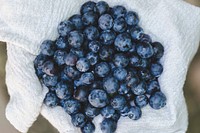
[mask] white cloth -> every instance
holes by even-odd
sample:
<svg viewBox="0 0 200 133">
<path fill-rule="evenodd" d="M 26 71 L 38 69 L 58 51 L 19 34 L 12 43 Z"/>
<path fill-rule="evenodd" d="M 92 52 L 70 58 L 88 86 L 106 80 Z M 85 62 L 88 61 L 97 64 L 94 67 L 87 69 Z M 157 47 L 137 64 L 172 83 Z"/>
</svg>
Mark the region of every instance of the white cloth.
<svg viewBox="0 0 200 133">
<path fill-rule="evenodd" d="M 6 68 L 6 82 L 10 96 L 10 100 L 6 109 L 6 117 L 15 127 L 17 129 L 22 132 L 27 132 L 29 128 L 36 119 L 40 112 L 54 126 L 62 133 L 77 133 L 81 131 L 73 126 L 72 126 L 70 118 L 60 106 L 53 109 L 48 108 L 42 103 L 47 89 L 42 88 L 35 74 L 33 66 L 33 61 L 35 57 L 39 52 L 39 47 L 42 41 L 46 39 L 50 39 L 54 40 L 58 36 L 57 29 L 59 22 L 74 14 L 79 12 L 80 7 L 86 0 L 4 0 L 0 0 L 0 40 L 8 43 L 7 47 L 8 57 Z M 150 34 L 154 41 L 159 41 L 165 46 L 165 54 L 161 61 L 164 66 L 164 71 L 159 79 L 162 91 L 167 95 L 167 106 L 160 110 L 153 110 L 148 106 L 142 109 L 143 114 L 141 119 L 137 121 L 133 121 L 128 118 L 120 118 L 116 133 L 183 133 L 186 131 L 188 123 L 186 106 L 182 90 L 189 64 L 198 49 L 198 45 L 200 38 L 200 8 L 191 5 L 181 0 L 106 0 L 110 6 L 118 5 L 124 5 L 128 10 L 132 10 L 138 12 L 140 19 L 140 24 L 146 33 Z M 101 132 L 100 129 L 99 124 L 102 118 L 99 116 L 94 119 L 97 133 Z"/>
</svg>

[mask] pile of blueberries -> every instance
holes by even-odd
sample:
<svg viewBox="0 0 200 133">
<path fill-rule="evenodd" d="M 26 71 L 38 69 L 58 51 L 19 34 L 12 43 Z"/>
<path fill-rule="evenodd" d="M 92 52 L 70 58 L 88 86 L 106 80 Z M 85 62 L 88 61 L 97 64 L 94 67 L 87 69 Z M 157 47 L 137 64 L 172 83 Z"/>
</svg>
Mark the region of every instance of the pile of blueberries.
<svg viewBox="0 0 200 133">
<path fill-rule="evenodd" d="M 166 96 L 161 92 L 158 79 L 163 71 L 163 68 L 159 61 L 164 52 L 164 48 L 160 42 L 153 42 L 150 36 L 144 33 L 143 29 L 138 24 L 140 19 L 135 11 L 127 11 L 125 7 L 118 5 L 111 8 L 105 1 L 96 2 L 88 1 L 81 6 L 80 13 L 72 16 L 67 20 L 62 21 L 58 26 L 59 37 L 55 41 L 45 40 L 41 45 L 41 51 L 34 61 L 34 66 L 38 77 L 43 85 L 48 87 L 49 91 L 46 95 L 44 102 L 49 107 L 61 106 L 71 117 L 72 124 L 76 127 L 80 127 L 83 133 L 93 133 L 95 130 L 95 125 L 91 122 L 97 115 L 101 114 L 104 118 L 100 125 L 101 129 L 103 133 L 114 133 L 117 127 L 117 121 L 122 117 L 128 117 L 133 120 L 137 120 L 141 117 L 142 113 L 141 109 L 149 104 L 154 109 L 160 109 L 166 105 Z"/>
</svg>

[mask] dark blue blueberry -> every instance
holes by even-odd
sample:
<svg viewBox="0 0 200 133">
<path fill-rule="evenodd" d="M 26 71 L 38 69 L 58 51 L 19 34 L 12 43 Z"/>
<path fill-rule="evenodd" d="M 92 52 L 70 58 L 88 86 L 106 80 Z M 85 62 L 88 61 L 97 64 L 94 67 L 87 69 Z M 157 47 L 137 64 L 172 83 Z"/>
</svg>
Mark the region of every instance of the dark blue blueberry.
<svg viewBox="0 0 200 133">
<path fill-rule="evenodd" d="M 113 77 L 106 77 L 103 81 L 103 87 L 106 91 L 108 94 L 112 94 L 116 93 L 119 87 L 119 83 L 118 83 L 117 79 L 116 79 Z"/>
<path fill-rule="evenodd" d="M 137 55 L 136 54 L 132 54 L 130 58 L 130 65 L 134 67 L 139 67 L 140 66 L 141 58 Z"/>
<path fill-rule="evenodd" d="M 43 69 L 37 68 L 35 68 L 35 73 L 40 80 L 44 74 L 45 73 L 41 70 Z"/>
<path fill-rule="evenodd" d="M 137 40 L 141 39 L 140 38 L 140 35 L 144 32 L 142 28 L 138 26 L 135 26 L 130 29 L 130 34 L 132 38 L 132 39 Z"/>
<path fill-rule="evenodd" d="M 158 62 L 156 63 L 151 64 L 151 74 L 156 77 L 160 77 L 161 73 L 162 75 L 163 70 L 163 66 L 159 63 Z"/>
<path fill-rule="evenodd" d="M 113 24 L 113 17 L 112 19 L 111 15 L 107 14 L 102 14 L 104 15 L 101 15 L 98 21 L 99 27 L 103 30 L 110 30 L 112 28 Z"/>
<path fill-rule="evenodd" d="M 113 44 L 114 40 L 115 40 L 115 36 L 116 36 L 114 32 L 110 30 L 106 30 L 106 31 L 101 32 L 100 37 L 101 38 L 99 38 L 101 43 L 105 45 L 109 45 Z"/>
<path fill-rule="evenodd" d="M 80 77 L 80 72 L 75 68 L 70 66 L 66 66 L 64 69 L 64 73 L 70 78 L 72 79 L 76 79 Z"/>
<path fill-rule="evenodd" d="M 64 37 L 60 36 L 56 41 L 56 47 L 59 49 L 67 49 L 68 47 L 68 41 L 66 37 Z"/>
<path fill-rule="evenodd" d="M 106 106 L 108 103 L 108 97 L 105 91 L 100 89 L 94 89 L 94 91 L 93 89 L 89 95 L 88 100 L 91 105 L 97 108 L 101 108 Z"/>
<path fill-rule="evenodd" d="M 143 42 L 147 43 L 151 43 L 152 41 L 151 37 L 147 34 L 141 33 L 140 36 L 140 41 Z"/>
<path fill-rule="evenodd" d="M 136 106 L 132 106 L 132 108 L 131 106 L 128 114 L 128 117 L 133 120 L 137 120 L 141 118 L 142 112 L 140 108 Z"/>
<path fill-rule="evenodd" d="M 81 108 L 81 105 L 79 101 L 74 99 L 70 99 L 68 100 L 64 100 L 62 104 L 65 111 L 70 115 L 75 114 L 79 112 Z"/>
<path fill-rule="evenodd" d="M 73 28 L 75 28 L 73 23 L 71 21 L 65 20 L 63 21 L 59 24 L 57 30 L 58 28 L 58 34 L 59 32 L 60 36 L 67 36 L 67 34 L 71 31 L 75 29 Z"/>
<path fill-rule="evenodd" d="M 136 106 L 135 103 L 135 99 L 130 99 L 129 101 L 129 105 L 132 106 Z"/>
<path fill-rule="evenodd" d="M 88 58 L 80 58 L 76 63 L 76 67 L 80 72 L 84 72 L 88 71 L 90 67 L 90 63 L 89 62 L 87 59 Z"/>
<path fill-rule="evenodd" d="M 120 95 L 116 95 L 113 99 L 110 100 L 110 103 L 112 107 L 116 110 L 122 110 L 126 104 L 126 100 L 125 97 L 124 97 Z"/>
<path fill-rule="evenodd" d="M 74 54 L 70 52 L 70 53 L 67 54 L 65 58 L 65 64 L 69 66 L 75 66 L 78 59 L 77 55 Z"/>
<path fill-rule="evenodd" d="M 107 13 L 109 11 L 109 7 L 108 3 L 107 3 L 104 1 L 99 1 L 96 5 L 97 11 L 100 15 L 103 14 Z"/>
<path fill-rule="evenodd" d="M 44 55 L 52 56 L 54 53 L 56 47 L 54 42 L 50 40 L 47 40 L 43 41 L 40 47 L 41 53 Z"/>
<path fill-rule="evenodd" d="M 90 121 L 89 121 L 81 128 L 81 132 L 84 133 L 94 133 L 95 129 L 95 125 Z"/>
<path fill-rule="evenodd" d="M 130 50 L 129 51 L 131 54 L 136 53 L 136 45 L 132 40 L 132 46 Z"/>
<path fill-rule="evenodd" d="M 115 111 L 113 107 L 109 105 L 101 109 L 101 115 L 105 118 L 110 118 L 114 115 Z"/>
<path fill-rule="evenodd" d="M 139 22 L 139 18 L 137 13 L 133 11 L 130 11 L 126 13 L 125 18 L 127 24 L 130 25 L 137 25 Z"/>
<path fill-rule="evenodd" d="M 93 26 L 89 26 L 85 28 L 84 33 L 87 39 L 92 41 L 98 39 L 99 35 L 99 32 L 97 28 Z"/>
<path fill-rule="evenodd" d="M 88 60 L 90 64 L 91 65 L 95 65 L 98 61 L 98 55 L 92 52 L 91 52 L 87 54 L 86 57 Z"/>
<path fill-rule="evenodd" d="M 56 76 L 51 76 L 44 74 L 42 78 L 44 85 L 48 87 L 51 86 L 55 86 L 56 85 L 58 81 L 58 77 Z"/>
<path fill-rule="evenodd" d="M 100 77 L 104 77 L 108 75 L 110 71 L 110 69 L 109 65 L 105 62 L 102 62 L 96 65 L 95 66 L 95 73 Z"/>
<path fill-rule="evenodd" d="M 91 1 L 87 1 L 89 2 L 86 2 L 82 5 L 80 10 L 81 14 L 88 13 L 86 12 L 92 11 L 96 12 L 96 3 Z"/>
<path fill-rule="evenodd" d="M 54 63 L 55 62 L 50 61 L 46 61 L 43 65 L 42 71 L 46 74 L 50 76 L 53 76 L 57 73 L 57 69 Z"/>
<path fill-rule="evenodd" d="M 116 66 L 119 67 L 126 67 L 128 65 L 129 61 L 129 59 L 124 55 L 126 54 L 120 53 L 119 54 L 115 54 L 113 61 Z"/>
<path fill-rule="evenodd" d="M 90 25 L 97 25 L 98 16 L 95 12 L 91 11 L 89 12 L 87 12 L 83 14 L 82 19 L 83 24 L 87 26 Z"/>
<path fill-rule="evenodd" d="M 148 103 L 148 97 L 145 95 L 138 95 L 140 96 L 136 96 L 135 99 L 135 104 L 139 107 L 141 108 L 146 106 Z"/>
<path fill-rule="evenodd" d="M 126 69 L 122 68 L 116 68 L 113 73 L 113 75 L 117 80 L 121 81 L 125 79 L 127 75 L 127 73 Z"/>
<path fill-rule="evenodd" d="M 67 76 L 64 72 L 63 70 L 60 75 L 62 77 L 60 77 L 62 81 L 71 82 L 73 80 Z"/>
<path fill-rule="evenodd" d="M 129 92 L 130 88 L 128 88 L 126 84 L 122 83 L 124 84 L 120 84 L 118 91 L 118 93 L 124 95 L 122 94 L 127 94 Z"/>
<path fill-rule="evenodd" d="M 121 116 L 125 117 L 128 116 L 129 111 L 130 107 L 127 105 L 126 104 L 122 110 L 120 110 Z"/>
<path fill-rule="evenodd" d="M 136 95 L 141 95 L 146 93 L 146 83 L 142 81 L 143 82 L 141 82 L 137 85 L 136 86 L 132 86 L 131 91 L 132 89 L 132 92 Z"/>
<path fill-rule="evenodd" d="M 152 44 L 146 43 L 140 43 L 136 46 L 137 54 L 142 58 L 148 58 L 152 57 L 154 53 L 153 48 L 151 45 Z"/>
<path fill-rule="evenodd" d="M 93 118 L 100 114 L 100 109 L 92 106 L 93 105 L 88 104 L 85 109 L 85 113 L 89 118 Z"/>
<path fill-rule="evenodd" d="M 114 44 L 117 50 L 120 51 L 124 52 L 128 51 L 132 48 L 132 44 L 131 37 L 130 38 L 129 34 L 125 33 L 124 33 L 117 35 L 117 36 L 115 40 Z"/>
<path fill-rule="evenodd" d="M 154 53 L 153 57 L 157 59 L 159 59 L 163 56 L 164 52 L 164 48 L 162 44 L 158 42 L 156 42 L 152 43 L 153 48 L 154 52 Z"/>
<path fill-rule="evenodd" d="M 147 91 L 146 89 L 147 94 L 151 94 L 150 95 L 155 92 L 160 90 L 160 86 L 158 81 L 157 80 L 153 80 L 149 82 L 147 86 Z"/>
<path fill-rule="evenodd" d="M 121 114 L 120 115 L 119 111 L 115 111 L 115 112 L 112 116 L 111 118 L 115 121 L 117 122 L 120 118 Z"/>
<path fill-rule="evenodd" d="M 136 86 L 138 84 L 139 80 L 138 75 L 137 77 L 137 73 L 136 75 L 133 71 L 128 71 L 128 73 L 126 77 L 126 81 L 125 79 L 127 87 L 131 88 L 132 87 Z"/>
<path fill-rule="evenodd" d="M 113 62 L 109 62 L 110 68 L 111 70 L 115 70 L 116 67 L 114 63 Z"/>
<path fill-rule="evenodd" d="M 82 33 L 78 31 L 71 31 L 68 35 L 68 39 L 69 45 L 70 45 L 75 48 L 80 48 L 84 41 L 84 37 Z"/>
<path fill-rule="evenodd" d="M 141 60 L 139 64 L 139 67 L 143 68 L 147 68 L 150 64 L 150 61 L 147 59 L 141 58 Z"/>
<path fill-rule="evenodd" d="M 69 22 L 70 20 L 74 25 L 77 30 L 82 30 L 84 27 L 82 20 L 82 16 L 78 14 L 76 14 L 72 16 L 69 18 Z"/>
<path fill-rule="evenodd" d="M 82 102 L 88 101 L 87 100 L 87 98 L 89 94 L 89 88 L 88 88 L 85 86 L 81 86 L 77 88 L 74 92 L 74 93 L 73 97 L 78 100 Z"/>
<path fill-rule="evenodd" d="M 48 92 L 46 95 L 44 100 L 44 104 L 48 106 L 49 107 L 53 107 L 57 106 L 58 102 L 58 98 L 56 96 L 53 92 Z"/>
<path fill-rule="evenodd" d="M 111 60 L 113 56 L 114 52 L 115 51 L 111 48 L 107 46 L 105 46 L 101 48 L 99 52 L 99 57 L 103 60 Z"/>
<path fill-rule="evenodd" d="M 127 12 L 125 7 L 118 5 L 116 6 L 114 6 L 111 11 L 113 18 L 124 17 L 125 17 L 126 12 Z"/>
<path fill-rule="evenodd" d="M 134 99 L 134 95 L 133 95 L 132 91 L 129 91 L 128 93 L 124 95 L 128 102 L 129 101 L 130 101 Z"/>
<path fill-rule="evenodd" d="M 100 125 L 102 133 L 114 133 L 116 131 L 117 127 L 117 122 L 112 119 L 106 118 L 100 123 Z"/>
<path fill-rule="evenodd" d="M 34 67 L 38 69 L 42 69 L 43 67 L 43 63 L 48 59 L 46 55 L 41 54 L 37 55 L 37 56 L 34 61 Z"/>
<path fill-rule="evenodd" d="M 77 114 L 72 115 L 71 119 L 72 118 L 71 120 L 72 124 L 76 127 L 82 127 L 86 124 L 87 120 L 86 116 L 85 115 L 81 113 L 77 113 Z"/>
<path fill-rule="evenodd" d="M 94 76 L 92 72 L 86 72 L 82 74 L 79 80 L 79 82 L 80 82 L 84 85 L 88 85 L 93 83 L 94 81 Z"/>
<path fill-rule="evenodd" d="M 72 88 L 71 88 L 64 82 L 61 82 L 57 83 L 57 84 L 55 88 L 55 91 L 58 98 L 63 99 L 69 99 L 72 95 Z"/>
<path fill-rule="evenodd" d="M 89 50 L 94 53 L 98 53 L 98 52 L 100 48 L 101 47 L 99 42 L 97 41 L 91 41 L 88 46 Z"/>
<path fill-rule="evenodd" d="M 117 18 L 114 20 L 113 29 L 116 33 L 117 32 L 121 33 L 125 31 L 127 27 L 126 21 L 125 21 L 123 17 L 118 17 L 120 18 Z"/>
<path fill-rule="evenodd" d="M 140 78 L 146 81 L 149 81 L 152 77 L 152 76 L 148 69 L 141 69 L 141 71 L 140 69 L 138 73 L 140 77 Z"/>
<path fill-rule="evenodd" d="M 72 48 L 71 47 L 70 52 L 76 55 L 80 58 L 82 58 L 84 55 L 84 53 L 82 49 L 78 49 Z"/>
<path fill-rule="evenodd" d="M 159 109 L 163 108 L 166 104 L 166 96 L 161 92 L 156 92 L 150 96 L 149 102 L 150 106 L 154 109 Z"/>
<path fill-rule="evenodd" d="M 66 63 L 65 62 L 64 60 L 67 53 L 66 52 L 61 50 L 57 50 L 56 52 L 55 50 L 54 56 L 54 60 L 58 65 L 62 65 Z"/>
</svg>

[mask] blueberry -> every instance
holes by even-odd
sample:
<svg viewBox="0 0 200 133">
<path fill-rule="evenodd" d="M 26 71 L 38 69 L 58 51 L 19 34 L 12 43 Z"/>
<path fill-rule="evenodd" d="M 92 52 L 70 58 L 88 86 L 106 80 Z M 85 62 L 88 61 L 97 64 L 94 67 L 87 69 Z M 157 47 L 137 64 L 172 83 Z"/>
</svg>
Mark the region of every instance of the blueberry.
<svg viewBox="0 0 200 133">
<path fill-rule="evenodd" d="M 125 117 L 128 116 L 129 110 L 130 107 L 127 105 L 126 104 L 122 110 L 120 110 L 121 116 Z"/>
<path fill-rule="evenodd" d="M 57 69 L 54 63 L 55 62 L 50 61 L 46 61 L 43 65 L 42 71 L 46 74 L 50 76 L 53 76 L 57 73 Z"/>
<path fill-rule="evenodd" d="M 141 62 L 141 58 L 137 55 L 136 54 L 132 54 L 130 58 L 130 65 L 134 67 L 139 67 Z"/>
<path fill-rule="evenodd" d="M 58 98 L 63 99 L 69 99 L 72 95 L 72 90 L 67 84 L 63 82 L 59 82 L 59 84 L 58 82 L 55 88 L 55 91 Z"/>
<path fill-rule="evenodd" d="M 137 13 L 133 11 L 130 11 L 126 13 L 125 18 L 127 24 L 130 25 L 137 25 L 139 22 L 139 18 Z"/>
<path fill-rule="evenodd" d="M 97 41 L 91 41 L 88 45 L 89 50 L 94 53 L 98 53 L 98 52 L 100 48 L 101 47 L 99 42 Z"/>
<path fill-rule="evenodd" d="M 155 92 L 160 90 L 160 86 L 158 81 L 157 80 L 153 80 L 149 82 L 147 86 L 146 92 L 148 93 L 146 94 L 150 94 L 150 95 Z"/>
<path fill-rule="evenodd" d="M 91 1 L 87 1 L 89 2 L 86 2 L 82 5 L 80 10 L 81 14 L 88 13 L 86 12 L 92 11 L 96 12 L 96 3 Z"/>
<path fill-rule="evenodd" d="M 122 110 L 126 104 L 126 100 L 125 97 L 124 97 L 120 95 L 116 95 L 113 99 L 111 99 L 110 103 L 112 107 L 116 110 Z"/>
<path fill-rule="evenodd" d="M 83 24 L 87 26 L 90 25 L 97 25 L 97 21 L 95 20 L 98 20 L 98 16 L 95 12 L 91 11 L 89 12 L 87 12 L 83 14 L 82 19 Z"/>
<path fill-rule="evenodd" d="M 84 33 L 87 39 L 92 41 L 93 40 L 94 40 L 98 39 L 99 35 L 99 32 L 97 28 L 93 26 L 89 26 L 85 28 Z"/>
<path fill-rule="evenodd" d="M 72 115 L 71 119 L 72 118 L 71 120 L 72 124 L 76 127 L 82 127 L 86 124 L 87 120 L 86 116 L 85 115 L 81 113 L 77 113 L 77 114 Z"/>
<path fill-rule="evenodd" d="M 103 30 L 110 30 L 112 28 L 113 24 L 113 17 L 112 19 L 111 15 L 107 14 L 102 14 L 104 15 L 101 15 L 98 21 L 99 27 Z"/>
<path fill-rule="evenodd" d="M 115 112 L 112 116 L 111 118 L 115 121 L 117 122 L 120 118 L 121 114 L 120 115 L 119 111 L 115 111 Z"/>
<path fill-rule="evenodd" d="M 164 48 L 162 44 L 158 42 L 156 42 L 152 43 L 153 48 L 154 52 L 154 53 L 153 57 L 157 59 L 159 59 L 163 56 L 164 52 Z"/>
<path fill-rule="evenodd" d="M 114 52 L 115 51 L 111 48 L 107 46 L 105 46 L 101 48 L 99 52 L 99 56 L 101 60 L 106 60 L 104 61 L 111 60 L 112 59 Z"/>
<path fill-rule="evenodd" d="M 126 13 L 127 12 L 125 7 L 118 5 L 116 6 L 114 6 L 111 11 L 113 18 L 124 17 Z"/>
<path fill-rule="evenodd" d="M 116 68 L 113 73 L 113 75 L 117 80 L 122 81 L 126 78 L 127 74 L 127 73 L 126 69 L 122 68 Z"/>
<path fill-rule="evenodd" d="M 129 34 L 125 33 L 124 33 L 117 35 L 117 36 L 114 43 L 115 47 L 117 50 L 117 51 L 121 51 L 124 52 L 128 51 L 132 48 L 132 44 L 131 37 L 130 38 Z"/>
<path fill-rule="evenodd" d="M 131 54 L 136 53 L 136 43 L 132 41 L 132 46 L 130 50 L 128 52 Z"/>
<path fill-rule="evenodd" d="M 151 37 L 147 34 L 141 33 L 140 36 L 140 41 L 143 42 L 147 43 L 151 43 L 152 41 Z"/>
<path fill-rule="evenodd" d="M 135 26 L 130 29 L 130 34 L 133 40 L 139 40 L 142 33 L 144 32 L 142 28 L 138 26 Z"/>
<path fill-rule="evenodd" d="M 44 101 L 45 105 L 47 105 L 49 107 L 53 107 L 57 106 L 58 102 L 58 98 L 56 96 L 53 92 L 48 92 L 45 97 Z"/>
<path fill-rule="evenodd" d="M 66 37 L 64 37 L 60 36 L 56 41 L 56 47 L 59 49 L 67 49 L 68 47 L 68 41 Z"/>
<path fill-rule="evenodd" d="M 154 109 L 159 109 L 163 108 L 166 104 L 166 96 L 161 92 L 155 92 L 155 93 L 151 95 L 149 101 L 149 105 Z"/>
<path fill-rule="evenodd" d="M 151 69 L 150 67 L 151 71 L 151 74 L 156 77 L 160 77 L 161 73 L 162 75 L 163 70 L 163 66 L 159 63 L 158 62 L 156 63 L 151 64 Z"/>
<path fill-rule="evenodd" d="M 138 76 L 132 71 L 128 71 L 128 73 L 126 77 L 126 81 L 125 79 L 127 87 L 131 88 L 132 87 L 136 86 L 138 84 L 139 80 Z"/>
<path fill-rule="evenodd" d="M 113 107 L 109 105 L 101 109 L 101 115 L 105 118 L 110 118 L 114 115 L 115 111 Z"/>
<path fill-rule="evenodd" d="M 64 69 L 64 73 L 70 78 L 72 79 L 76 79 L 80 77 L 80 72 L 75 68 L 70 66 L 66 66 Z"/>
<path fill-rule="evenodd" d="M 91 86 L 92 89 L 97 88 L 101 88 L 103 86 L 103 82 L 101 81 L 94 81 L 92 85 Z"/>
<path fill-rule="evenodd" d="M 69 22 L 70 20 L 74 25 L 77 31 L 78 30 L 82 30 L 84 27 L 82 20 L 82 16 L 78 14 L 76 14 L 72 16 L 69 18 Z"/>
<path fill-rule="evenodd" d="M 138 75 L 139 73 L 140 78 L 146 81 L 150 80 L 152 77 L 152 76 L 148 69 L 141 69 L 140 71 L 139 69 Z"/>
<path fill-rule="evenodd" d="M 124 95 L 127 101 L 130 101 L 134 99 L 134 95 L 133 95 L 132 91 L 129 91 L 128 93 Z"/>
<path fill-rule="evenodd" d="M 89 61 L 85 58 L 81 58 L 77 61 L 76 66 L 76 68 L 81 72 L 85 72 L 89 70 L 90 66 L 90 65 Z"/>
<path fill-rule="evenodd" d="M 67 53 L 66 52 L 61 50 L 57 50 L 56 52 L 55 50 L 54 56 L 54 60 L 59 66 L 65 64 L 65 61 L 64 60 Z"/>
<path fill-rule="evenodd" d="M 104 30 L 106 31 L 101 32 L 100 37 L 101 38 L 99 38 L 101 43 L 105 45 L 109 45 L 113 44 L 114 40 L 115 40 L 115 36 L 116 36 L 114 32 L 110 30 Z"/>
<path fill-rule="evenodd" d="M 95 125 L 90 121 L 89 121 L 81 128 L 81 132 L 84 133 L 94 133 L 95 129 Z"/>
<path fill-rule="evenodd" d="M 38 69 L 42 69 L 43 68 L 43 64 L 48 58 L 46 55 L 40 54 L 38 55 L 37 55 L 34 61 L 34 67 Z"/>
<path fill-rule="evenodd" d="M 105 91 L 100 89 L 94 89 L 94 91 L 93 89 L 89 95 L 88 99 L 90 104 L 95 107 L 97 108 L 101 108 L 106 106 L 108 103 L 108 97 Z"/>
<path fill-rule="evenodd" d="M 35 73 L 40 80 L 42 78 L 44 74 L 45 73 L 41 70 L 43 69 L 35 68 Z"/>
<path fill-rule="evenodd" d="M 111 119 L 106 118 L 106 119 L 103 120 L 100 124 L 102 133 L 114 133 L 117 127 L 117 122 Z"/>
<path fill-rule="evenodd" d="M 56 85 L 58 81 L 58 77 L 56 76 L 51 76 L 44 74 L 42 78 L 44 85 L 48 87 L 51 86 L 55 86 Z"/>
<path fill-rule="evenodd" d="M 82 87 L 78 87 L 74 92 L 74 93 L 73 97 L 81 102 L 83 102 L 87 101 L 87 98 L 89 94 L 89 90 L 90 89 L 86 88 L 86 86 L 80 86 Z"/>
<path fill-rule="evenodd" d="M 84 53 L 82 49 L 79 49 L 71 48 L 70 52 L 74 54 L 80 58 L 84 56 Z"/>
<path fill-rule="evenodd" d="M 132 106 L 129 111 L 128 116 L 129 118 L 133 120 L 137 120 L 141 118 L 142 112 L 140 108 L 135 106 Z"/>
<path fill-rule="evenodd" d="M 85 113 L 89 118 L 93 118 L 100 114 L 100 109 L 92 106 L 93 105 L 88 104 L 85 109 Z"/>
<path fill-rule="evenodd" d="M 148 99 L 146 95 L 138 95 L 140 96 L 136 96 L 135 99 L 135 104 L 139 107 L 141 108 L 146 106 L 148 103 Z"/>
<path fill-rule="evenodd" d="M 75 114 L 79 112 L 81 108 L 81 105 L 79 101 L 74 99 L 70 99 L 68 100 L 64 100 L 63 103 L 63 107 L 66 112 L 70 115 Z"/>
<path fill-rule="evenodd" d="M 111 70 L 115 70 L 116 67 L 114 63 L 113 62 L 109 62 L 109 65 Z"/>
<path fill-rule="evenodd" d="M 124 32 L 127 28 L 127 26 L 126 22 L 123 17 L 118 17 L 120 18 L 117 18 L 114 20 L 113 29 L 115 32 L 119 32 L 120 33 Z"/>
<path fill-rule="evenodd" d="M 96 65 L 95 66 L 95 73 L 100 77 L 104 77 L 108 75 L 110 71 L 109 65 L 105 62 L 102 62 Z"/>
<path fill-rule="evenodd" d="M 100 15 L 103 14 L 107 13 L 109 11 L 109 7 L 108 3 L 107 3 L 104 1 L 99 1 L 96 5 L 97 11 Z"/>
<path fill-rule="evenodd" d="M 76 63 L 78 59 L 77 55 L 74 54 L 70 52 L 70 53 L 66 55 L 65 60 L 65 64 L 69 66 L 75 66 Z"/>
<path fill-rule="evenodd" d="M 86 72 L 82 74 L 79 80 L 82 84 L 88 85 L 93 83 L 94 79 L 94 76 L 92 72 Z"/>
<path fill-rule="evenodd" d="M 43 41 L 40 47 L 41 53 L 44 55 L 52 56 L 54 53 L 56 47 L 55 46 L 54 42 L 50 40 L 46 40 L 44 41 Z"/>
<path fill-rule="evenodd" d="M 91 65 L 95 65 L 97 63 L 98 59 L 98 55 L 92 52 L 91 52 L 87 54 L 86 57 L 88 60 L 90 64 Z"/>
<path fill-rule="evenodd" d="M 153 46 L 152 48 L 151 44 L 147 43 L 140 43 L 136 46 L 137 54 L 142 58 L 148 58 L 152 57 L 154 53 L 153 54 L 154 50 L 153 52 Z"/>
<path fill-rule="evenodd" d="M 112 94 L 116 93 L 119 87 L 119 83 L 118 83 L 117 79 L 116 79 L 113 77 L 108 77 L 104 79 L 103 83 L 103 87 L 106 91 L 108 94 Z"/>
<path fill-rule="evenodd" d="M 124 55 L 126 54 L 120 53 L 119 54 L 115 54 L 114 57 L 113 61 L 116 66 L 119 67 L 126 67 L 128 65 L 129 61 L 129 59 Z"/>
<path fill-rule="evenodd" d="M 69 45 L 70 45 L 75 48 L 80 48 L 84 41 L 84 37 L 82 33 L 78 31 L 71 31 L 70 33 L 69 31 L 68 38 Z"/>
<path fill-rule="evenodd" d="M 67 20 L 62 21 L 60 24 L 59 23 L 57 30 L 58 28 L 58 34 L 59 32 L 60 36 L 67 36 L 67 35 L 70 31 L 74 30 L 75 27 L 74 27 L 73 23 Z"/>
<path fill-rule="evenodd" d="M 136 86 L 132 86 L 132 89 L 131 87 L 132 92 L 136 95 L 141 95 L 146 93 L 146 83 L 142 81 L 137 85 Z"/>
<path fill-rule="evenodd" d="M 124 84 L 120 84 L 118 91 L 118 93 L 124 95 L 122 94 L 127 94 L 129 92 L 130 88 L 128 88 L 126 84 L 122 83 Z"/>
<path fill-rule="evenodd" d="M 61 77 L 60 77 L 62 81 L 69 82 L 73 81 L 72 80 L 72 79 L 68 77 L 69 76 L 65 74 L 63 70 L 60 74 Z"/>
</svg>

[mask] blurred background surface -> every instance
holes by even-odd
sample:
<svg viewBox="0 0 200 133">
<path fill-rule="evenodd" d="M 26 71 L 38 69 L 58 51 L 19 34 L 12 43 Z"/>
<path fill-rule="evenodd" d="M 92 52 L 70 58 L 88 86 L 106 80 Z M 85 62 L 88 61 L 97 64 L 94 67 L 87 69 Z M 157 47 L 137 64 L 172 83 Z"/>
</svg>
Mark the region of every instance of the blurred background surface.
<svg viewBox="0 0 200 133">
<path fill-rule="evenodd" d="M 188 107 L 189 115 L 189 127 L 187 133 L 200 133 L 200 125 L 199 127 L 200 119 L 200 50 L 198 50 L 198 51 L 190 66 L 190 68 L 187 75 L 187 79 L 184 88 L 184 93 L 186 98 L 186 102 Z M 7 91 L 7 89 L 5 83 L 5 71 L 6 57 L 7 59 L 6 52 L 6 44 L 2 42 L 0 42 L 0 128 L 2 133 L 19 133 L 7 120 L 5 116 L 5 112 L 6 104 L 8 103 L 9 97 Z M 58 133 L 56 129 L 55 129 L 41 116 L 39 116 L 38 119 L 30 129 L 27 133 Z M 185 0 L 193 5 L 200 6 L 200 0 Z"/>
</svg>

